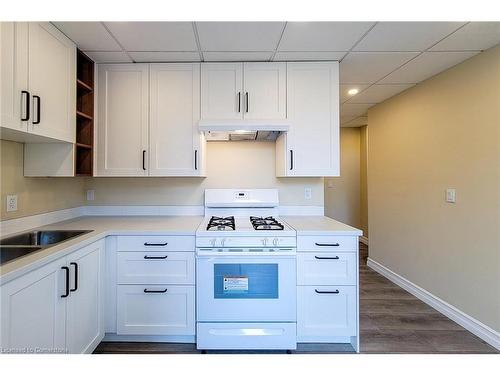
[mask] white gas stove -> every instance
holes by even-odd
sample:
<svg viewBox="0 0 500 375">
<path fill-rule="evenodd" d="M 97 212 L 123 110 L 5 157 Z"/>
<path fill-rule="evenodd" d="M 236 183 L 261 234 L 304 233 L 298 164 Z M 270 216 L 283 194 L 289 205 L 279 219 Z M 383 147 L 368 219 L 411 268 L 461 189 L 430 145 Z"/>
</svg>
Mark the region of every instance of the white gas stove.
<svg viewBox="0 0 500 375">
<path fill-rule="evenodd" d="M 206 189 L 205 194 L 205 219 L 196 231 L 197 346 L 200 349 L 296 349 L 296 232 L 278 216 L 279 206 L 278 193 L 276 189 Z"/>
</svg>

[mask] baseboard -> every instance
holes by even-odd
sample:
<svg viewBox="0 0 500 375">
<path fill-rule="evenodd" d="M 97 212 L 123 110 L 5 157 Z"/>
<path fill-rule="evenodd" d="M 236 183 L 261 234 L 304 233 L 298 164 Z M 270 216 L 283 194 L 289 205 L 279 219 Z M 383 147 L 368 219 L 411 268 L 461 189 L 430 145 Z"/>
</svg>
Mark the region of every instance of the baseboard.
<svg viewBox="0 0 500 375">
<path fill-rule="evenodd" d="M 360 236 L 359 239 L 360 242 L 368 246 L 369 245 L 368 241 L 368 237 L 362 236 Z"/>
<path fill-rule="evenodd" d="M 367 266 L 379 273 L 410 293 L 425 303 L 429 305 L 469 331 L 494 347 L 500 351 L 500 333 L 489 327 L 450 304 L 408 280 L 372 259 L 368 257 Z"/>
</svg>

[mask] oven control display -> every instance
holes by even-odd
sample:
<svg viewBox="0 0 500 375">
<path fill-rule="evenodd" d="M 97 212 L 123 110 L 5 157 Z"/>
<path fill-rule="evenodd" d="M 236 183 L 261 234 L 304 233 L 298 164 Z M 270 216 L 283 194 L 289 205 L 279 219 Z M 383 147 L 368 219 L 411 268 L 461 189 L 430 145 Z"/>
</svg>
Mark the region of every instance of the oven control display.
<svg viewBox="0 0 500 375">
<path fill-rule="evenodd" d="M 223 289 L 224 293 L 247 293 L 249 289 L 248 284 L 248 277 L 240 276 L 225 276 L 223 279 Z"/>
</svg>

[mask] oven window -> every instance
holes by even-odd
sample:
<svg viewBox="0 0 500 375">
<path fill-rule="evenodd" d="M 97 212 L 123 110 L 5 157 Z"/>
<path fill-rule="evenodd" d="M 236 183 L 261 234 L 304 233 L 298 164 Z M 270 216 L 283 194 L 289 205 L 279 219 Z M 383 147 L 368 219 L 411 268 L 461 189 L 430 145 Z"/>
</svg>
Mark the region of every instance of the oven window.
<svg viewBox="0 0 500 375">
<path fill-rule="evenodd" d="M 225 264 L 214 264 L 214 298 L 219 299 L 278 299 L 278 264 Z"/>
</svg>

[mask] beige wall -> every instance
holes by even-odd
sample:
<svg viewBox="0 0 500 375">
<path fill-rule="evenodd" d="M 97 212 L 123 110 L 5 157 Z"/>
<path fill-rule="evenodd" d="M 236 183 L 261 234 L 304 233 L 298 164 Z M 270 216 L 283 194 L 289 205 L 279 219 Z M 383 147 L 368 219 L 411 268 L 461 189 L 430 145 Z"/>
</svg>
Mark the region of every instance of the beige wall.
<svg viewBox="0 0 500 375">
<path fill-rule="evenodd" d="M 0 143 L 0 166 L 1 216 L 2 220 L 10 219 L 58 210 L 73 207 L 81 206 L 84 202 L 84 180 L 80 178 L 23 178 L 23 145 L 19 143 L 1 140 Z M 18 211 L 6 213 L 6 196 L 10 194 L 18 194 Z"/>
<path fill-rule="evenodd" d="M 368 204 L 371 258 L 494 329 L 500 330 L 500 45 L 466 61 L 369 110 L 368 119 L 369 133 Z M 445 188 L 457 188 L 457 204 L 445 203 Z"/>
<path fill-rule="evenodd" d="M 367 175 L 368 139 L 368 126 L 364 126 L 360 128 L 360 212 L 359 227 L 363 232 L 363 236 L 367 238 L 369 237 L 368 232 L 368 186 Z"/>
<path fill-rule="evenodd" d="M 361 223 L 360 216 L 360 128 L 341 128 L 340 135 L 341 169 L 341 176 L 337 177 L 325 178 L 325 215 L 345 223 L 359 228 Z"/>
<path fill-rule="evenodd" d="M 207 178 L 93 178 L 86 179 L 86 189 L 95 189 L 95 200 L 89 204 L 101 205 L 203 205 L 203 193 L 205 188 L 278 188 L 280 201 L 284 205 L 313 205 L 324 206 L 323 178 L 275 178 L 275 142 L 208 142 L 207 149 Z M 304 187 L 312 187 L 312 200 L 304 200 Z"/>
</svg>

